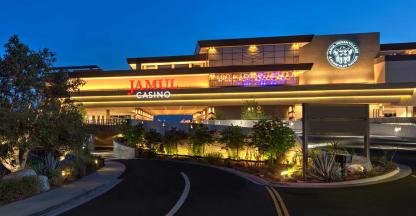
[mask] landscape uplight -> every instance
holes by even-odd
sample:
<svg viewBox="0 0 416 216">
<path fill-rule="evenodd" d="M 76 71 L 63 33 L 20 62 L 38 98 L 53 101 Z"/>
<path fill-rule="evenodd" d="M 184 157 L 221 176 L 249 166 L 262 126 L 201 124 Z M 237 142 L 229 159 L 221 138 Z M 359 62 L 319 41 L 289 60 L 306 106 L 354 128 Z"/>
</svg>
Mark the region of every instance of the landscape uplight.
<svg viewBox="0 0 416 216">
<path fill-rule="evenodd" d="M 289 174 L 289 170 L 285 170 L 287 171 L 282 171 L 281 174 L 281 176 L 287 176 Z"/>
</svg>

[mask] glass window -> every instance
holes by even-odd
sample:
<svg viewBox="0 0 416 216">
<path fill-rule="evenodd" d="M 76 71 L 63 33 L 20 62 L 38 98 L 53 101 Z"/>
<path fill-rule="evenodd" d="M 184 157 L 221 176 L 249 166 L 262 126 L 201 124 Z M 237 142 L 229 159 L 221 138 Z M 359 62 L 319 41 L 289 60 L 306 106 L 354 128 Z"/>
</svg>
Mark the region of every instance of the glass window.
<svg viewBox="0 0 416 216">
<path fill-rule="evenodd" d="M 232 60 L 233 58 L 233 54 L 231 53 L 224 53 L 223 56 L 223 60 Z"/>
<path fill-rule="evenodd" d="M 173 67 L 170 65 L 158 65 L 158 68 L 161 69 L 169 69 Z"/>
<path fill-rule="evenodd" d="M 272 45 L 266 45 L 262 47 L 264 48 L 264 52 L 274 52 L 274 46 Z"/>
<path fill-rule="evenodd" d="M 264 54 L 264 58 L 273 58 L 275 53 L 273 52 L 264 52 L 263 56 Z"/>
<path fill-rule="evenodd" d="M 189 68 L 189 64 L 175 64 L 175 68 Z"/>
<path fill-rule="evenodd" d="M 233 52 L 233 48 L 231 47 L 224 47 L 223 49 L 222 47 L 222 52 L 225 53 L 232 53 Z"/>
<path fill-rule="evenodd" d="M 274 64 L 274 58 L 264 58 L 264 64 Z"/>
<path fill-rule="evenodd" d="M 284 64 L 284 58 L 274 58 L 274 63 L 277 64 Z"/>
</svg>

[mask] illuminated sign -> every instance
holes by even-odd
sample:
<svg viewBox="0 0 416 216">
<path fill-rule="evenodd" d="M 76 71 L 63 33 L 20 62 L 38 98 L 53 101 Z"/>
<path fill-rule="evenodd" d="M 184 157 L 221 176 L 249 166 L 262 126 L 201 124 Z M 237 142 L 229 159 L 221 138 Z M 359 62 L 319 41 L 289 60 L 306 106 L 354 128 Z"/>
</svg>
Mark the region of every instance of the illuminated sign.
<svg viewBox="0 0 416 216">
<path fill-rule="evenodd" d="M 359 54 L 359 50 L 357 45 L 351 41 L 347 40 L 339 40 L 334 42 L 328 47 L 327 52 L 327 58 L 329 63 L 334 67 L 342 69 L 347 68 L 351 66 L 358 60 Z"/>
<path fill-rule="evenodd" d="M 170 91 L 139 91 L 136 93 L 136 97 L 139 99 L 165 99 L 170 97 L 171 95 Z"/>
<path fill-rule="evenodd" d="M 288 85 L 297 85 L 297 80 L 296 75 L 291 71 L 276 71 L 272 72 L 253 72 L 231 73 L 219 73 L 210 75 L 210 82 L 211 86 L 217 86 L 215 87 L 222 86 L 265 86 Z"/>
<path fill-rule="evenodd" d="M 130 80 L 130 90 L 127 95 L 133 95 L 133 94 L 139 99 L 164 99 L 169 98 L 171 95 L 170 89 L 175 89 L 174 83 L 175 79 L 156 79 L 152 80 Z"/>
</svg>

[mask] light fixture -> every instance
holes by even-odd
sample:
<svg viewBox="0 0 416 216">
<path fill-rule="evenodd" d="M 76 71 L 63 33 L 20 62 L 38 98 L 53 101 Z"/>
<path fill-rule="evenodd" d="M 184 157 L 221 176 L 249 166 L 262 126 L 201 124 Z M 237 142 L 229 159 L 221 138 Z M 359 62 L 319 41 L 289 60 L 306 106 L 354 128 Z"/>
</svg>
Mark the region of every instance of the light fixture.
<svg viewBox="0 0 416 216">
<path fill-rule="evenodd" d="M 258 47 L 255 45 L 250 45 L 248 49 L 249 52 L 253 53 L 258 51 Z"/>
<path fill-rule="evenodd" d="M 216 54 L 217 52 L 216 48 L 214 47 L 209 47 L 208 50 L 208 54 Z"/>
<path fill-rule="evenodd" d="M 298 50 L 300 48 L 300 44 L 298 43 L 294 43 L 292 46 L 293 51 L 294 50 Z"/>
</svg>

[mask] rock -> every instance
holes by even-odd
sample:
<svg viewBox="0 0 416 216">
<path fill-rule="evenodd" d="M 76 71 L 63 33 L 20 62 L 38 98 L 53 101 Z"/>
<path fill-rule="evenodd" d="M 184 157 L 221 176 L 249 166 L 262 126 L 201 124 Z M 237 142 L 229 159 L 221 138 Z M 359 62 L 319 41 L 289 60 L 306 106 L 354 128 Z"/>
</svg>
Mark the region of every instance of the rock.
<svg viewBox="0 0 416 216">
<path fill-rule="evenodd" d="M 369 171 L 373 169 L 371 162 L 368 158 L 361 156 L 353 155 L 352 158 L 352 160 L 350 164 L 348 165 L 361 165 L 364 169 L 365 171 Z"/>
<path fill-rule="evenodd" d="M 35 176 L 37 176 L 36 172 L 33 169 L 27 168 L 20 170 L 9 174 L 3 177 L 2 180 L 18 180 L 24 177 Z"/>
<path fill-rule="evenodd" d="M 38 176 L 37 176 L 39 183 L 41 193 L 42 192 L 48 191 L 50 188 L 49 182 L 48 181 L 48 177 L 46 176 L 40 175 Z"/>
<path fill-rule="evenodd" d="M 358 164 L 351 164 L 346 166 L 347 173 L 355 175 L 353 174 L 362 174 L 364 171 L 364 167 L 362 165 Z"/>
</svg>

